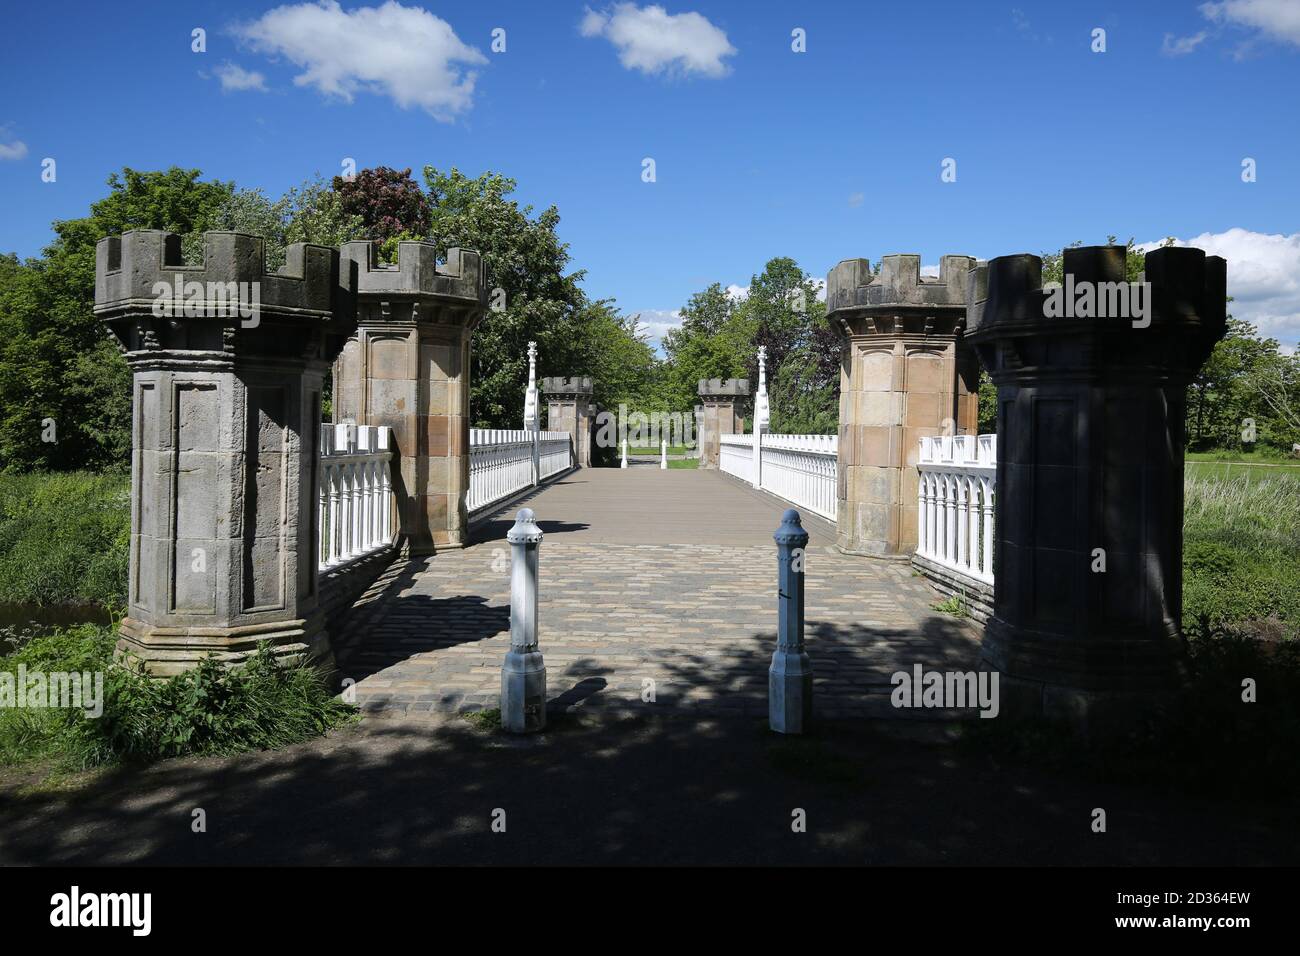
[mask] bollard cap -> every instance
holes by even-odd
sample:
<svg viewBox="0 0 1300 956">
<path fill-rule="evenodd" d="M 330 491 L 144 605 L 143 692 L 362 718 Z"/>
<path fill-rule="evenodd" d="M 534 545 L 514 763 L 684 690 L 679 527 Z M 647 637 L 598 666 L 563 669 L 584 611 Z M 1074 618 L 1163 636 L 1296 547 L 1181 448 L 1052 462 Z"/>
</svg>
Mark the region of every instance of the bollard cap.
<svg viewBox="0 0 1300 956">
<path fill-rule="evenodd" d="M 507 541 L 512 544 L 533 544 L 538 543 L 542 540 L 543 532 L 535 522 L 535 515 L 532 509 L 524 508 L 518 512 L 515 523 L 507 534 Z"/>
<path fill-rule="evenodd" d="M 774 539 L 778 545 L 790 545 L 798 547 L 803 547 L 808 543 L 810 536 L 802 527 L 800 513 L 795 509 L 788 509 L 783 513 L 781 525 L 774 534 Z"/>
</svg>

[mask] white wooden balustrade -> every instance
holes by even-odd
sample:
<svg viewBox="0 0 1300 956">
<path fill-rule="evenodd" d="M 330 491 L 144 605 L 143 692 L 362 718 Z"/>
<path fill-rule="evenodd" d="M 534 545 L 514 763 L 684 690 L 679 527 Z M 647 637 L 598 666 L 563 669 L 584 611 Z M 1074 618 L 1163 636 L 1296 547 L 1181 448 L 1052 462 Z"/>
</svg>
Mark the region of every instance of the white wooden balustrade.
<svg viewBox="0 0 1300 956">
<path fill-rule="evenodd" d="M 537 434 L 538 481 L 542 481 L 568 469 L 572 464 L 570 435 L 566 432 L 517 430 L 470 429 L 470 478 L 466 509 L 472 514 L 533 485 L 534 434 Z"/>
<path fill-rule="evenodd" d="M 975 436 L 945 436 L 920 439 L 918 502 L 918 555 L 959 574 L 992 585 L 994 581 L 993 556 L 993 537 L 996 491 L 996 434 Z"/>
<path fill-rule="evenodd" d="M 719 461 L 719 470 L 752 484 L 753 464 L 753 434 L 748 434 L 720 434 Z"/>
<path fill-rule="evenodd" d="M 838 492 L 837 471 L 838 437 L 822 435 L 785 435 L 763 434 L 760 441 L 759 487 L 799 507 L 832 521 L 836 520 Z M 720 436 L 719 470 L 754 485 L 754 435 L 725 434 Z"/>
<path fill-rule="evenodd" d="M 389 427 L 346 424 L 323 424 L 321 428 L 321 450 L 318 475 L 318 498 L 320 538 L 318 570 L 332 569 L 389 546 L 393 539 L 393 497 L 391 477 L 392 446 Z"/>
</svg>

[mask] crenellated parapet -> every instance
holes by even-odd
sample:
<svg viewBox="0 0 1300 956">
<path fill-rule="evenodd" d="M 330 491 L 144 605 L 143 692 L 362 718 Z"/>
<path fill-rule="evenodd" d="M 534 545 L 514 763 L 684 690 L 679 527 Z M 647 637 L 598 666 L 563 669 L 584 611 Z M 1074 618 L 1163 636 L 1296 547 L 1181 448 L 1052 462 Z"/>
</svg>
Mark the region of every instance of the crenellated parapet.
<svg viewBox="0 0 1300 956">
<path fill-rule="evenodd" d="M 255 343 L 255 351 L 296 355 L 304 350 L 325 361 L 330 361 L 355 327 L 355 296 L 350 274 L 340 272 L 338 251 L 325 246 L 297 243 L 286 249 L 286 264 L 276 272 L 266 271 L 263 237 L 233 232 L 205 232 L 203 264 L 187 264 L 182 256 L 180 235 L 159 230 L 135 230 L 97 242 L 94 313 L 109 325 L 131 358 L 142 358 L 134 354 L 165 349 L 234 353 L 236 338 Z M 302 334 L 285 335 L 288 326 Z"/>
<path fill-rule="evenodd" d="M 1174 349 L 1175 366 L 1199 368 L 1226 328 L 1226 260 L 1189 247 L 1164 247 L 1145 254 L 1144 270 L 1135 282 L 1127 280 L 1125 246 L 1111 245 L 1065 249 L 1062 260 L 1063 284 L 1044 287 L 1041 258 L 1033 254 L 1003 255 L 968 271 L 969 322 L 967 336 L 990 369 L 1007 365 L 982 344 L 994 339 L 1019 343 L 1011 362 L 1030 360 L 1030 340 L 1047 336 L 1058 342 L 1063 338 L 1085 337 L 1097 348 L 1113 347 L 1116 354 L 1104 358 L 1094 351 L 1078 355 L 1091 361 L 1130 361 L 1148 350 L 1141 346 L 1159 342 L 1159 350 Z M 1163 366 L 1170 356 L 1163 354 L 1158 359 Z"/>
<path fill-rule="evenodd" d="M 732 401 L 741 397 L 747 397 L 750 392 L 748 379 L 731 378 L 724 380 L 717 378 L 711 379 L 700 379 L 698 385 L 698 393 L 705 401 L 714 400 Z"/>
<path fill-rule="evenodd" d="M 357 290 L 363 297 L 414 298 L 428 297 L 445 301 L 449 306 L 457 301 L 480 314 L 487 304 L 487 277 L 480 255 L 474 251 L 453 247 L 448 250 L 446 264 L 437 262 L 437 247 L 432 243 L 421 241 L 403 241 L 398 243 L 397 263 L 393 265 L 378 264 L 378 244 L 367 239 L 345 242 L 340 248 L 341 260 L 355 264 Z"/>
<path fill-rule="evenodd" d="M 588 376 L 581 377 L 577 376 L 569 377 L 554 376 L 541 378 L 541 389 L 548 397 L 571 396 L 590 396 L 593 391 L 593 379 Z"/>
<path fill-rule="evenodd" d="M 827 314 L 843 334 L 870 332 L 953 332 L 965 314 L 967 273 L 976 262 L 972 257 L 961 255 L 941 256 L 939 277 L 921 276 L 921 257 L 912 253 L 883 256 L 878 273 L 874 274 L 867 259 L 842 260 L 828 273 L 826 291 Z"/>
</svg>

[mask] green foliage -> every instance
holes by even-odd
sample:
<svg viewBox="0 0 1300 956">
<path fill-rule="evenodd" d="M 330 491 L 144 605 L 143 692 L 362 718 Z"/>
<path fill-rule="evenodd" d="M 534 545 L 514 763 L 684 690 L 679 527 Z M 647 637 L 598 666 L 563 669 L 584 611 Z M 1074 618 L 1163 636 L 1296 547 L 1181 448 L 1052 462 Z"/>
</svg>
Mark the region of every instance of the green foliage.
<svg viewBox="0 0 1300 956">
<path fill-rule="evenodd" d="M 321 675 L 309 666 L 281 662 L 265 644 L 242 667 L 226 669 L 210 658 L 191 671 L 160 681 L 113 663 L 114 632 L 109 628 L 87 625 L 31 641 L 15 654 L 0 660 L 0 670 L 16 674 L 20 663 L 30 671 L 103 672 L 103 715 L 92 719 L 79 710 L 12 708 L 0 709 L 0 763 L 14 763 L 37 758 L 51 758 L 68 770 L 118 763 L 141 763 L 179 756 L 223 755 L 278 747 L 317 736 L 350 719 L 356 709 L 331 695 Z"/>
<path fill-rule="evenodd" d="M 6 475 L 0 483 L 0 604 L 96 604 L 120 608 L 126 600 L 130 521 L 129 476 L 122 474 L 69 473 Z"/>
<path fill-rule="evenodd" d="M 365 237 L 382 242 L 400 236 L 422 237 L 428 232 L 430 221 L 430 209 L 428 201 L 418 185 L 411 177 L 411 169 L 397 170 L 383 166 L 359 171 L 351 180 L 337 175 L 333 180 L 333 191 L 340 198 L 342 212 L 359 217 L 363 225 Z"/>
<path fill-rule="evenodd" d="M 1204 632 L 1226 628 L 1245 634 L 1300 637 L 1300 478 L 1281 475 L 1256 481 L 1189 478 L 1185 479 L 1183 614 L 1183 627 Z"/>
<path fill-rule="evenodd" d="M 109 195 L 93 204 L 87 217 L 54 222 L 55 240 L 46 248 L 42 259 L 19 263 L 15 256 L 0 257 L 0 469 L 11 471 L 51 468 L 101 467 L 122 463 L 130 442 L 129 399 L 121 391 L 128 378 L 124 363 L 93 313 L 95 245 L 100 238 L 139 228 L 167 229 L 182 235 L 211 227 L 216 214 L 233 194 L 233 184 L 199 181 L 200 171 L 174 167 L 164 172 L 142 172 L 127 168 L 108 177 Z M 44 441 L 46 419 L 54 421 L 56 441 Z"/>
<path fill-rule="evenodd" d="M 151 680 L 126 667 L 115 667 L 106 675 L 104 716 L 74 724 L 87 763 L 146 762 L 177 756 L 231 754 L 251 750 L 271 749 L 323 734 L 348 719 L 355 709 L 330 694 L 321 675 L 308 665 L 284 663 L 264 643 L 245 665 L 228 669 L 209 657 L 194 669 L 162 681 Z"/>
<path fill-rule="evenodd" d="M 815 282 L 789 257 L 769 259 L 762 272 L 752 277 L 746 298 L 736 300 L 718 282 L 693 295 L 681 311 L 682 325 L 665 336 L 662 396 L 669 410 L 689 411 L 698 401 L 699 379 L 747 377 L 753 390 L 758 385 L 757 350 L 761 345 L 767 349 L 768 388 L 772 432 L 790 434 L 834 434 L 838 429 L 841 342 L 825 318 L 825 304 L 817 300 Z M 752 416 L 752 399 L 738 403 L 740 414 Z"/>
<path fill-rule="evenodd" d="M 527 375 L 527 342 L 538 341 L 540 376 L 586 374 L 593 346 L 585 342 L 586 299 L 578 284 L 583 272 L 569 272 L 569 247 L 558 238 L 559 212 L 553 205 L 535 216 L 532 209 L 508 198 L 517 185 L 514 180 L 489 171 L 473 179 L 453 168 L 446 172 L 427 165 L 424 170 L 431 221 L 429 236 L 443 257 L 451 246 L 474 249 L 482 255 L 489 287 L 504 292 L 504 310 L 490 312 L 474 333 L 471 408 L 475 426 L 519 428 Z"/>
</svg>

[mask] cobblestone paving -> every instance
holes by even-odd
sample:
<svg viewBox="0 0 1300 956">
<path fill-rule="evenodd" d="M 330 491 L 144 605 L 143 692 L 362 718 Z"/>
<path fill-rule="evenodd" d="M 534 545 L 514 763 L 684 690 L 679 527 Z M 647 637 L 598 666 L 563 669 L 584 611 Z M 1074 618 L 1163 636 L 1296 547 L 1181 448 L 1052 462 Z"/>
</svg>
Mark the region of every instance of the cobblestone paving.
<svg viewBox="0 0 1300 956">
<path fill-rule="evenodd" d="M 770 538 L 784 504 L 715 473 L 655 472 L 660 486 L 714 497 L 719 524 L 736 517 L 725 510 L 742 508 L 753 543 L 623 543 L 599 538 L 635 539 L 637 517 L 604 515 L 600 493 L 612 487 L 608 475 L 590 471 L 570 489 L 546 488 L 529 501 L 547 532 L 540 553 L 539 643 L 547 665 L 549 707 L 647 712 L 648 708 L 760 717 L 766 714 L 767 668 L 775 645 L 776 553 Z M 354 613 L 340 658 L 341 676 L 356 681 L 356 700 L 367 714 L 393 717 L 496 708 L 501 664 L 509 644 L 509 548 L 500 537 L 509 524 L 495 521 L 488 541 L 390 569 L 363 613 Z M 966 623 L 932 610 L 940 596 L 905 564 L 847 557 L 829 547 L 830 527 L 808 520 L 813 536 L 806 563 L 806 639 L 815 670 L 815 706 L 820 717 L 943 717 L 943 711 L 896 711 L 889 703 L 891 673 L 921 663 L 926 669 L 969 670 L 977 665 L 978 633 Z M 559 507 L 568 495 L 586 503 L 585 522 Z M 697 521 L 688 534 L 707 541 L 711 528 Z M 734 522 L 714 535 L 736 540 Z M 666 521 L 656 528 L 659 537 L 674 535 Z"/>
</svg>

